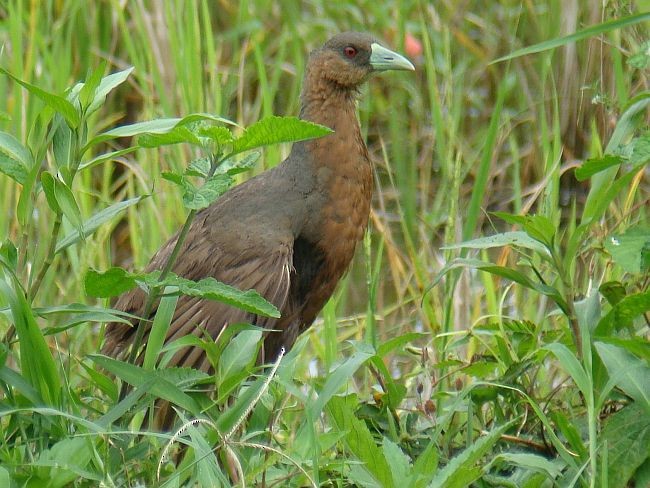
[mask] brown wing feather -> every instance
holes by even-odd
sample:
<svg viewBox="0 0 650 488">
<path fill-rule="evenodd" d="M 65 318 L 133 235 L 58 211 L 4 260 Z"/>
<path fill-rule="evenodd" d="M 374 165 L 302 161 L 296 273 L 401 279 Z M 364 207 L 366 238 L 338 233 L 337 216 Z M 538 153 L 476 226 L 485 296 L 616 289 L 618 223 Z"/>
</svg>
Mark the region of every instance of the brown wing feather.
<svg viewBox="0 0 650 488">
<path fill-rule="evenodd" d="M 225 245 L 200 218 L 193 227 L 173 271 L 188 279 L 198 280 L 209 276 L 242 290 L 254 289 L 282 311 L 288 303 L 292 267 L 293 239 L 289 233 L 275 229 L 253 245 L 247 239 L 234 239 L 232 231 L 227 237 L 228 241 Z M 202 336 L 206 331 L 214 340 L 227 324 L 245 322 L 272 329 L 277 320 L 259 316 L 216 301 L 202 299 L 195 297 L 181 296 L 179 300 L 166 339 L 166 343 L 190 334 Z M 116 357 L 125 357 L 128 346 L 135 336 L 135 328 L 127 324 L 113 323 L 108 325 L 103 353 Z M 170 366 L 185 366 L 208 370 L 209 365 L 201 348 L 185 348 L 174 355 Z M 138 315 L 142 314 L 146 295 L 142 290 L 137 289 L 121 296 L 114 307 Z M 173 237 L 153 258 L 147 270 L 161 269 L 175 242 Z M 146 324 L 144 343 L 148 337 L 150 324 Z M 155 307 L 151 315 L 155 315 Z"/>
</svg>

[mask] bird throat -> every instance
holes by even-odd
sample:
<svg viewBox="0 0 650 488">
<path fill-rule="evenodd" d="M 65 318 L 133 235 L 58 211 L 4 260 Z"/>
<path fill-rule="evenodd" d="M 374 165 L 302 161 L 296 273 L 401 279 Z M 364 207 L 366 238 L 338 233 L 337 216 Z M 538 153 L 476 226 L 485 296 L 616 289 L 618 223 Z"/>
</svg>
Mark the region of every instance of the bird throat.
<svg viewBox="0 0 650 488">
<path fill-rule="evenodd" d="M 308 69 L 301 96 L 302 106 L 300 115 L 302 119 L 329 127 L 334 133 L 321 138 L 303 142 L 311 159 L 309 168 L 303 169 L 314 178 L 315 186 L 322 199 L 318 216 L 313 216 L 308 228 L 313 226 L 319 230 L 309 229 L 306 234 L 324 252 L 334 274 L 340 276 L 348 266 L 357 244 L 363 236 L 368 222 L 372 191 L 372 172 L 367 149 L 361 134 L 356 108 L 357 88 L 345 87 L 321 77 L 316 76 Z"/>
</svg>

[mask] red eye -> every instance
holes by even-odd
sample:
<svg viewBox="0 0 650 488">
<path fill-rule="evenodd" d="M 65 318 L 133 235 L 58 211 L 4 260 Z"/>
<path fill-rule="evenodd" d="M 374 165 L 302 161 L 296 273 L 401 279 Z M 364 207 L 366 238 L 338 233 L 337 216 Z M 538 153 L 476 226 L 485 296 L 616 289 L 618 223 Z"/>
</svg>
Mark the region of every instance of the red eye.
<svg viewBox="0 0 650 488">
<path fill-rule="evenodd" d="M 348 46 L 344 48 L 344 52 L 345 54 L 348 58 L 352 58 L 356 56 L 357 52 L 357 49 L 351 46 Z"/>
</svg>

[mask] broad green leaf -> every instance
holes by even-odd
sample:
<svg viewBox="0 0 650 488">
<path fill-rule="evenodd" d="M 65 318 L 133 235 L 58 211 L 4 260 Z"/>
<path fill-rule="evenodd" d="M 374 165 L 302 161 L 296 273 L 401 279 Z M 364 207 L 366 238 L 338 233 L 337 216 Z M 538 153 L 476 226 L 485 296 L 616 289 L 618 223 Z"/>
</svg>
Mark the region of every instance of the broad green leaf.
<svg viewBox="0 0 650 488">
<path fill-rule="evenodd" d="M 26 89 L 31 93 L 39 98 L 56 112 L 62 115 L 70 127 L 74 129 L 78 127 L 80 122 L 80 116 L 76 108 L 67 100 L 63 97 L 49 92 L 16 77 L 5 69 L 0 66 L 0 73 L 4 73 Z"/>
<path fill-rule="evenodd" d="M 84 109 L 90 106 L 95 97 L 96 92 L 103 78 L 103 75 L 106 69 L 107 64 L 107 60 L 101 60 L 96 68 L 90 71 L 79 92 L 79 101 Z"/>
<path fill-rule="evenodd" d="M 48 205 L 53 212 L 57 213 L 61 211 L 59 204 L 56 200 L 56 194 L 54 191 L 54 176 L 48 171 L 43 171 L 41 174 L 41 183 L 43 186 L 43 193 L 45 193 L 45 199 Z"/>
<path fill-rule="evenodd" d="M 186 183 L 186 178 L 182 175 L 177 173 L 171 172 L 162 172 L 161 174 L 162 178 L 173 183 L 178 185 L 184 188 L 184 186 Z M 187 182 L 187 184 L 191 184 L 192 183 Z"/>
<path fill-rule="evenodd" d="M 571 377 L 576 385 L 585 397 L 592 395 L 592 384 L 587 374 L 575 355 L 564 344 L 558 343 L 552 343 L 545 346 L 544 348 L 554 354 L 562 367 Z"/>
<path fill-rule="evenodd" d="M 137 146 L 133 146 L 124 149 L 113 151 L 107 153 L 101 154 L 86 162 L 81 164 L 79 167 L 79 170 L 88 169 L 96 166 L 102 163 L 107 161 L 118 160 L 119 157 L 132 152 L 140 148 Z"/>
<path fill-rule="evenodd" d="M 551 297 L 555 302 L 565 313 L 568 309 L 566 302 L 556 288 L 540 283 L 534 281 L 518 271 L 511 268 L 486 264 L 476 268 L 478 269 L 492 274 L 506 278 L 531 289 L 535 290 L 544 295 Z"/>
<path fill-rule="evenodd" d="M 262 336 L 262 331 L 258 330 L 243 330 L 233 338 L 223 351 L 218 364 L 219 379 L 219 383 L 228 381 L 233 376 L 243 371 L 247 371 L 249 366 L 254 363 L 257 356 L 259 346 Z"/>
<path fill-rule="evenodd" d="M 601 336 L 611 335 L 613 331 L 617 331 L 632 325 L 632 321 L 646 312 L 650 311 L 650 291 L 629 295 L 621 299 L 599 322 L 595 330 L 595 334 Z"/>
<path fill-rule="evenodd" d="M 501 453 L 496 456 L 495 460 L 505 461 L 506 463 L 522 467 L 531 470 L 541 472 L 545 474 L 552 479 L 557 478 L 562 472 L 562 467 L 555 463 L 540 455 L 527 453 L 507 452 L 505 453 Z"/>
<path fill-rule="evenodd" d="M 205 487 L 212 487 L 216 488 L 232 486 L 227 477 L 222 473 L 214 453 L 214 448 L 211 442 L 206 439 L 205 431 L 192 424 L 187 424 L 187 431 L 190 437 L 192 447 L 192 451 L 196 465 L 196 486 Z"/>
<path fill-rule="evenodd" d="M 235 154 L 256 148 L 269 145 L 286 142 L 292 142 L 322 137 L 334 132 L 329 128 L 293 117 L 287 117 L 269 116 L 249 126 L 240 137 L 234 140 L 232 154 Z"/>
<path fill-rule="evenodd" d="M 233 136 L 231 131 L 225 127 L 219 126 L 208 126 L 199 128 L 198 135 L 209 139 L 219 147 L 229 144 L 233 142 Z"/>
<path fill-rule="evenodd" d="M 41 174 L 42 187 L 46 197 L 49 206 L 54 213 L 63 213 L 73 225 L 80 236 L 80 239 L 83 238 L 83 232 L 80 211 L 72 194 L 68 187 L 60 180 L 47 171 L 43 171 Z"/>
<path fill-rule="evenodd" d="M 156 380 L 152 378 L 137 387 L 133 388 L 122 400 L 118 402 L 118 395 L 117 386 L 114 378 L 110 378 L 110 385 L 106 384 L 107 375 L 100 374 L 98 369 L 83 365 L 85 370 L 93 380 L 103 391 L 108 392 L 110 398 L 118 403 L 111 408 L 97 420 L 97 424 L 105 427 L 109 426 L 124 416 L 128 411 L 132 409 L 145 394 L 150 392 Z"/>
<path fill-rule="evenodd" d="M 176 127 L 182 125 L 182 118 L 162 118 L 148 121 L 139 122 L 128 125 L 120 126 L 102 133 L 97 136 L 91 142 L 95 144 L 106 140 L 123 137 L 132 137 L 144 134 L 164 134 L 170 132 Z"/>
<path fill-rule="evenodd" d="M 592 288 L 587 293 L 585 297 L 580 300 L 574 300 L 574 306 L 579 325 L 581 329 L 591 332 L 595 329 L 602 315 L 602 310 L 600 300 L 600 295 L 596 290 Z"/>
<path fill-rule="evenodd" d="M 488 451 L 498 442 L 500 438 L 517 420 L 513 420 L 493 430 L 486 435 L 481 437 L 459 454 L 452 458 L 446 466 L 437 472 L 430 485 L 430 488 L 465 488 L 469 486 L 481 476 L 483 469 L 475 466 Z M 488 465 L 484 462 L 483 467 Z"/>
<path fill-rule="evenodd" d="M 148 195 L 144 195 L 120 202 L 114 204 L 96 213 L 82 224 L 82 233 L 76 230 L 62 238 L 57 244 L 55 253 L 58 253 L 70 246 L 80 241 L 82 234 L 87 237 L 93 233 L 102 225 L 115 217 L 128 208 L 138 203 L 143 199 L 148 197 Z"/>
<path fill-rule="evenodd" d="M 628 339 L 610 336 L 605 337 L 597 337 L 598 340 L 619 347 L 640 358 L 650 364 L 650 341 L 647 341 L 644 337 L 638 336 Z"/>
<path fill-rule="evenodd" d="M 622 164 L 624 160 L 621 156 L 617 155 L 607 154 L 601 157 L 589 159 L 583 163 L 580 167 L 575 170 L 575 176 L 578 181 L 583 181 L 600 172 L 613 166 Z"/>
<path fill-rule="evenodd" d="M 624 234 L 614 234 L 607 237 L 604 241 L 604 247 L 612 256 L 614 260 L 624 271 L 637 274 L 649 271 L 644 266 L 644 260 L 643 255 L 644 249 L 650 246 L 650 228 L 646 228 L 639 226 L 629 228 Z"/>
<path fill-rule="evenodd" d="M 262 154 L 258 151 L 254 151 L 239 159 L 233 157 L 229 158 L 217 168 L 217 173 L 226 173 L 232 176 L 249 170 L 254 167 L 255 164 Z"/>
<path fill-rule="evenodd" d="M 233 125 L 237 124 L 227 119 L 209 114 L 195 113 L 182 118 L 165 118 L 142 122 L 132 124 L 118 127 L 102 133 L 90 140 L 82 150 L 82 155 L 92 146 L 104 141 L 116 138 L 139 136 L 145 134 L 164 134 L 172 131 L 175 127 L 179 127 L 196 122 L 203 121 Z"/>
<path fill-rule="evenodd" d="M 116 322 L 128 324 L 132 322 L 122 316 L 105 311 L 99 311 L 76 314 L 70 318 L 52 327 L 46 327 L 42 330 L 44 335 L 51 335 L 59 333 L 81 324 L 86 324 L 90 325 L 98 323 L 103 323 Z"/>
<path fill-rule="evenodd" d="M 33 208 L 33 191 L 37 183 L 39 172 L 41 168 L 40 165 L 34 164 L 29 172 L 26 180 L 21 191 L 16 209 L 16 214 L 18 222 L 23 230 L 27 225 L 27 224 L 33 216 L 32 212 Z"/>
<path fill-rule="evenodd" d="M 48 449 L 43 450 L 37 458 L 33 461 L 32 466 L 46 468 L 37 470 L 44 485 L 53 488 L 68 486 L 75 480 L 80 479 L 93 480 L 99 482 L 103 478 L 95 473 L 89 465 L 92 458 L 94 449 L 92 445 L 91 437 L 82 436 L 66 438 L 58 442 Z"/>
<path fill-rule="evenodd" d="M 72 130 L 66 125 L 61 117 L 58 114 L 54 119 L 54 124 L 56 127 L 52 141 L 52 148 L 56 165 L 59 170 L 66 167 L 70 167 L 72 163 L 71 145 L 72 143 Z"/>
<path fill-rule="evenodd" d="M 644 70 L 650 67 L 650 40 L 642 43 L 637 48 L 635 53 L 627 59 L 627 64 L 637 69 Z"/>
<path fill-rule="evenodd" d="M 394 350 L 408 343 L 416 341 L 416 340 L 425 338 L 431 336 L 428 334 L 412 332 L 403 334 L 388 340 L 380 344 L 377 348 L 376 356 L 383 357 Z"/>
<path fill-rule="evenodd" d="M 587 224 L 599 219 L 604 211 L 615 196 L 619 195 L 623 188 L 629 185 L 636 172 L 635 168 L 615 181 L 615 177 L 619 170 L 619 167 L 613 167 L 594 175 L 591 180 L 591 186 L 584 207 L 581 224 Z M 650 92 L 645 92 L 630 100 L 620 117 L 605 149 L 605 153 L 614 153 L 629 139 L 637 132 L 644 114 L 650 105 Z"/>
<path fill-rule="evenodd" d="M 633 142 L 633 146 L 632 153 L 630 157 L 630 163 L 636 166 L 648 162 L 650 159 L 650 134 L 646 134 L 637 138 Z"/>
<path fill-rule="evenodd" d="M 133 275 L 120 267 L 113 267 L 104 272 L 100 272 L 90 269 L 86 274 L 84 280 L 84 287 L 87 294 L 92 297 L 105 298 L 117 296 L 138 286 Z"/>
<path fill-rule="evenodd" d="M 94 96 L 87 110 L 88 115 L 92 114 L 104 104 L 107 95 L 115 88 L 124 82 L 135 68 L 131 67 L 124 70 L 108 75 L 102 79 L 99 85 L 95 91 Z"/>
<path fill-rule="evenodd" d="M 11 316 L 19 341 L 21 374 L 39 393 L 46 405 L 58 406 L 59 402 L 61 389 L 58 372 L 53 357 L 33 314 L 32 310 L 22 290 L 16 282 L 15 289 L 7 283 L 4 279 L 0 279 L 0 293 L 8 304 L 11 311 Z"/>
<path fill-rule="evenodd" d="M 543 215 L 530 215 L 526 217 L 526 221 L 523 227 L 526 233 L 546 246 L 550 249 L 552 248 L 555 235 L 557 229 L 553 222 L 547 217 Z"/>
<path fill-rule="evenodd" d="M 382 444 L 382 451 L 385 459 L 390 467 L 394 484 L 396 487 L 410 484 L 411 470 L 410 460 L 408 456 L 406 456 L 400 447 L 389 439 L 384 436 Z"/>
<path fill-rule="evenodd" d="M 204 349 L 211 363 L 216 365 L 219 364 L 223 351 L 230 343 L 231 338 L 243 330 L 258 330 L 263 333 L 265 329 L 250 324 L 242 323 L 230 324 L 219 333 L 218 340 L 208 340 L 192 335 L 182 337 L 166 345 L 162 348 L 162 352 L 168 352 L 172 353 L 182 348 L 190 346 Z M 220 398 L 223 394 L 225 389 L 223 384 L 220 384 L 218 393 Z"/>
<path fill-rule="evenodd" d="M 138 137 L 138 145 L 145 148 L 154 148 L 162 146 L 183 143 L 187 143 L 199 146 L 201 146 L 200 138 L 186 126 L 176 126 L 170 131 L 163 133 L 154 133 L 144 134 Z"/>
<path fill-rule="evenodd" d="M 155 363 L 162 348 L 178 302 L 178 296 L 163 296 L 158 304 L 150 332 L 147 341 L 143 363 L 143 368 L 147 370 L 154 370 Z"/>
<path fill-rule="evenodd" d="M 619 196 L 624 189 L 629 186 L 635 175 L 638 168 L 632 168 L 631 170 L 623 175 L 607 186 L 600 188 L 600 193 L 597 197 L 593 197 L 596 199 L 588 208 L 586 205 L 582 217 L 582 222 L 592 222 L 602 217 L 610 203 L 618 196 Z M 592 185 L 592 192 L 594 188 Z M 590 195 L 592 194 L 590 190 Z"/>
<path fill-rule="evenodd" d="M 394 380 L 383 359 L 377 354 L 368 359 L 376 369 L 383 379 L 383 385 L 386 394 L 382 398 L 382 403 L 390 408 L 396 409 L 400 407 L 403 400 L 407 392 L 406 386 Z"/>
<path fill-rule="evenodd" d="M 117 377 L 133 386 L 137 387 L 151 380 L 155 380 L 150 392 L 157 397 L 161 398 L 181 407 L 194 415 L 198 415 L 201 409 L 194 399 L 185 393 L 170 381 L 165 378 L 164 371 L 147 371 L 140 367 L 100 355 L 88 355 L 92 361 Z"/>
<path fill-rule="evenodd" d="M 497 63 L 530 54 L 538 53 L 582 40 L 599 36 L 600 34 L 650 20 L 650 14 L 648 12 L 612 20 L 599 24 L 593 25 L 569 35 L 555 38 L 530 46 L 515 51 L 507 55 L 494 60 L 490 64 Z"/>
<path fill-rule="evenodd" d="M 574 452 L 578 454 L 579 458 L 584 459 L 588 456 L 588 447 L 583 439 L 578 427 L 568 416 L 569 412 L 565 412 L 559 409 L 548 413 L 549 414 L 554 423 L 556 428 L 569 444 L 569 446 Z"/>
<path fill-rule="evenodd" d="M 195 188 L 190 182 L 185 179 L 182 180 L 182 187 L 184 188 L 183 199 L 184 206 L 189 209 L 200 210 L 209 206 L 228 190 L 233 185 L 233 180 L 231 176 L 227 174 L 216 174 L 211 177 L 199 188 Z"/>
<path fill-rule="evenodd" d="M 435 275 L 431 283 L 425 291 L 425 294 L 438 285 L 445 275 L 451 271 L 458 268 L 463 268 L 467 267 L 470 268 L 482 266 L 487 264 L 487 263 L 478 259 L 464 258 L 456 258 L 451 261 L 446 263 L 442 269 Z"/>
<path fill-rule="evenodd" d="M 498 266 L 475 259 L 461 258 L 457 258 L 446 264 L 443 268 L 434 278 L 432 282 L 424 292 L 427 293 L 440 282 L 445 275 L 453 269 L 467 267 L 476 269 L 506 278 L 552 298 L 559 308 L 565 313 L 567 313 L 568 307 L 566 302 L 556 288 L 542 283 L 536 282 L 517 270 L 508 267 Z"/>
<path fill-rule="evenodd" d="M 317 419 L 325 406 L 335 394 L 339 392 L 352 378 L 358 369 L 370 358 L 374 355 L 374 352 L 368 343 L 357 342 L 355 345 L 357 350 L 331 373 L 328 375 L 327 379 L 316 400 L 309 404 L 308 408 L 309 414 L 309 418 Z"/>
<path fill-rule="evenodd" d="M 436 471 L 438 466 L 439 455 L 438 450 L 438 446 L 434 438 L 432 439 L 414 462 L 413 467 L 414 488 L 420 488 L 428 486 Z"/>
<path fill-rule="evenodd" d="M 34 386 L 21 374 L 6 366 L 0 366 L 0 380 L 5 385 L 13 389 L 14 394 L 20 394 L 32 405 L 42 405 L 44 402 L 40 394 Z M 6 360 L 1 360 L 0 364 L 4 363 Z"/>
<path fill-rule="evenodd" d="M 347 480 L 352 483 L 352 486 L 362 488 L 385 488 L 375 480 L 371 474 L 367 471 L 363 465 L 357 464 L 352 464 L 347 475 Z"/>
<path fill-rule="evenodd" d="M 626 291 L 624 285 L 619 281 L 609 281 L 604 283 L 599 286 L 599 291 L 606 299 L 609 304 L 613 306 L 620 302 L 626 295 Z"/>
<path fill-rule="evenodd" d="M 247 413 L 255 400 L 264 389 L 267 378 L 266 376 L 260 376 L 243 390 L 237 397 L 233 404 L 224 412 L 218 417 L 216 422 L 217 428 L 220 434 L 225 435 L 229 433 Z M 269 374 L 270 372 L 265 373 Z"/>
<path fill-rule="evenodd" d="M 376 444 L 372 435 L 364 422 L 356 418 L 354 410 L 358 402 L 353 394 L 345 397 L 332 397 L 327 406 L 327 412 L 334 427 L 340 432 L 344 432 L 346 445 L 352 454 L 363 463 L 363 468 L 381 487 L 390 488 L 395 486 L 390 466 L 383 453 Z"/>
<path fill-rule="evenodd" d="M 608 417 L 600 434 L 599 441 L 601 445 L 607 440 L 607 469 L 609 488 L 626 488 L 630 480 L 637 468 L 650 457 L 650 416 L 647 411 L 637 404 L 633 403 Z"/>
<path fill-rule="evenodd" d="M 497 217 L 509 224 L 523 226 L 526 222 L 526 216 L 513 214 L 499 211 L 496 211 L 491 214 Z"/>
<path fill-rule="evenodd" d="M 639 404 L 650 416 L 650 368 L 647 363 L 632 355 L 622 348 L 602 342 L 595 342 L 594 345 L 609 374 L 610 378 L 616 381 L 616 385 Z"/>
<path fill-rule="evenodd" d="M 199 383 L 204 382 L 212 377 L 212 376 L 202 371 L 187 367 L 172 367 L 160 370 L 156 374 L 158 377 L 173 384 L 177 387 L 184 390 L 192 387 Z"/>
<path fill-rule="evenodd" d="M 51 318 L 55 314 L 69 315 L 70 314 L 95 313 L 105 312 L 122 317 L 129 318 L 138 318 L 134 315 L 120 310 L 103 307 L 100 307 L 77 303 L 72 303 L 64 305 L 43 307 L 36 307 L 33 309 L 35 313 L 42 317 Z"/>
<path fill-rule="evenodd" d="M 556 230 L 555 225 L 546 217 L 542 215 L 515 215 L 504 212 L 493 212 L 494 215 L 511 224 L 520 225 L 531 238 L 541 243 L 547 248 L 551 248 Z"/>
<path fill-rule="evenodd" d="M 544 255 L 548 255 L 548 249 L 537 240 L 529 236 L 526 232 L 520 231 L 510 231 L 486 237 L 479 238 L 459 243 L 444 246 L 442 249 L 457 249 L 461 248 L 482 249 L 487 249 L 495 247 L 511 246 L 524 248 L 533 250 Z"/>
<path fill-rule="evenodd" d="M 187 169 L 185 174 L 188 176 L 200 176 L 206 179 L 211 169 L 211 163 L 210 158 L 206 157 L 201 157 L 191 161 Z"/>
<path fill-rule="evenodd" d="M 29 150 L 18 141 L 15 137 L 8 133 L 0 131 L 0 171 L 8 176 L 20 184 L 24 185 L 29 172 L 33 165 L 33 159 Z"/>
<path fill-rule="evenodd" d="M 15 272 L 17 267 L 18 261 L 18 255 L 17 248 L 8 237 L 0 246 L 0 255 L 3 259 L 6 264 L 11 270 Z"/>
<path fill-rule="evenodd" d="M 280 317 L 280 312 L 274 305 L 264 299 L 259 293 L 254 290 L 241 291 L 236 288 L 226 284 L 222 283 L 211 277 L 196 281 L 188 280 L 177 276 L 172 273 L 161 283 L 157 283 L 156 273 L 146 275 L 144 280 L 150 287 L 157 284 L 168 286 L 177 286 L 181 294 L 190 296 L 194 296 L 217 301 L 228 304 L 249 312 L 264 316 L 277 318 Z"/>
<path fill-rule="evenodd" d="M 622 164 L 624 160 L 621 156 L 617 155 L 607 154 L 598 158 L 589 159 L 583 163 L 580 167 L 575 170 L 575 176 L 578 181 L 583 181 L 600 172 L 613 166 Z"/>
</svg>

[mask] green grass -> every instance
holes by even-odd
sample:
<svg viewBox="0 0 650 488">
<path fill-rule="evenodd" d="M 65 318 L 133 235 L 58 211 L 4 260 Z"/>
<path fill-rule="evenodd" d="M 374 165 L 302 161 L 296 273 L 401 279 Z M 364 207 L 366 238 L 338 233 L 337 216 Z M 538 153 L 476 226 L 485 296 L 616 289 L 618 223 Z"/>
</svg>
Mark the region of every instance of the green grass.
<svg viewBox="0 0 650 488">
<path fill-rule="evenodd" d="M 369 30 L 403 53 L 406 33 L 421 43 L 421 53 L 409 53 L 417 68 L 415 74 L 395 73 L 373 78 L 363 92 L 358 113 L 375 168 L 376 186 L 370 230 L 349 273 L 313 327 L 283 359 L 275 375 L 254 368 L 256 331 L 242 331 L 214 346 L 222 359 L 213 379 L 156 369 L 150 356 L 145 373 L 97 356 L 110 301 L 92 298 L 83 286 L 86 272 L 121 266 L 138 272 L 187 218 L 180 189 L 161 177 L 162 172 L 181 172 L 202 150 L 187 144 L 136 149 L 77 173 L 70 187 L 82 221 L 118 202 L 147 195 L 62 252 L 44 269 L 57 219 L 39 185 L 27 188 L 0 172 L 0 200 L 5 211 L 0 219 L 0 336 L 15 326 L 18 338 L 0 348 L 0 486 L 49 486 L 228 485 L 238 471 L 247 485 L 290 486 L 546 486 L 642 486 L 650 480 L 648 424 L 649 227 L 648 134 L 649 87 L 648 22 L 649 2 L 625 3 L 567 2 L 277 2 L 161 2 L 145 10 L 145 2 L 9 1 L 0 5 L 0 66 L 19 79 L 60 96 L 106 61 L 106 74 L 134 67 L 133 72 L 86 121 L 89 133 L 77 132 L 80 142 L 119 125 L 202 112 L 221 116 L 246 127 L 269 115 L 296 115 L 306 54 L 339 30 Z M 62 153 L 52 145 L 54 116 L 42 100 L 4 74 L 0 77 L 0 129 L 30 149 L 34 170 L 60 171 Z M 182 406 L 188 425 L 177 438 L 147 431 L 145 414 L 158 396 Z M 265 147 L 252 173 L 272 167 L 288 154 L 288 143 Z M 118 138 L 93 146 L 80 162 L 138 143 L 138 139 Z M 74 211 L 67 208 L 60 219 L 59 239 L 75 232 Z M 220 393 L 212 404 L 200 391 L 216 383 Z M 122 400 L 114 376 L 134 385 Z M 582 165 L 587 176 L 578 182 L 573 169 Z M 608 163 L 614 166 L 592 173 L 589 166 Z M 182 459 L 179 442 L 192 446 Z M 6 139 L 0 139 L 0 158 L 6 154 Z"/>
</svg>

